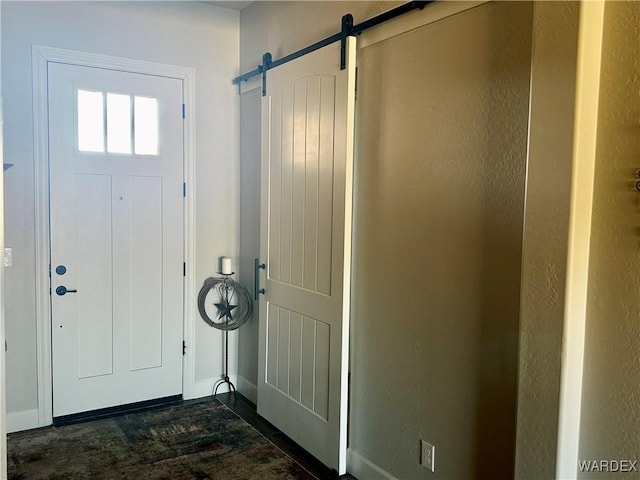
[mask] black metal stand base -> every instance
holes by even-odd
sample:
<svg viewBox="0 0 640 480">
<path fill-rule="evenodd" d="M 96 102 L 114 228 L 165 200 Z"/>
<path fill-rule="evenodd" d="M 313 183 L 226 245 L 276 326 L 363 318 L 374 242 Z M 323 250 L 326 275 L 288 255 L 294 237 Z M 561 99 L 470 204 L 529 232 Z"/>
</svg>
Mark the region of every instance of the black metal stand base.
<svg viewBox="0 0 640 480">
<path fill-rule="evenodd" d="M 235 385 L 232 383 L 227 375 L 225 375 L 225 376 L 222 380 L 217 381 L 214 387 L 214 391 L 213 396 L 217 396 L 217 391 L 220 386 L 224 384 L 228 384 L 229 385 L 229 389 L 230 393 L 232 391 L 235 399 L 237 400 L 237 391 Z"/>
</svg>

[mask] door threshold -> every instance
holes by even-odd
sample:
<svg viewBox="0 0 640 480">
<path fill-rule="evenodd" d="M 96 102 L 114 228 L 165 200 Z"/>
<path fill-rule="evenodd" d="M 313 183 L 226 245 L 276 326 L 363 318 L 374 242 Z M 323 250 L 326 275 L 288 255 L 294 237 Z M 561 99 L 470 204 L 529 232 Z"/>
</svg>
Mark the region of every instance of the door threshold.
<svg viewBox="0 0 640 480">
<path fill-rule="evenodd" d="M 59 426 L 68 425 L 108 418 L 125 414 L 137 412 L 150 409 L 172 405 L 180 403 L 183 399 L 181 394 L 172 396 L 110 407 L 72 414 L 55 417 L 53 419 L 53 426 Z"/>
</svg>

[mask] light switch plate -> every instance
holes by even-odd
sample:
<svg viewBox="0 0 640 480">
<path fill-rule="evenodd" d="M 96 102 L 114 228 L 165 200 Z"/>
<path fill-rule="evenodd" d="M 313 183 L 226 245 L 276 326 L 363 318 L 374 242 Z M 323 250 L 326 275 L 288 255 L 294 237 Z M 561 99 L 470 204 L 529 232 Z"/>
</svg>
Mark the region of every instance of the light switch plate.
<svg viewBox="0 0 640 480">
<path fill-rule="evenodd" d="M 4 267 L 11 267 L 12 265 L 12 248 L 5 248 L 4 251 Z"/>
</svg>

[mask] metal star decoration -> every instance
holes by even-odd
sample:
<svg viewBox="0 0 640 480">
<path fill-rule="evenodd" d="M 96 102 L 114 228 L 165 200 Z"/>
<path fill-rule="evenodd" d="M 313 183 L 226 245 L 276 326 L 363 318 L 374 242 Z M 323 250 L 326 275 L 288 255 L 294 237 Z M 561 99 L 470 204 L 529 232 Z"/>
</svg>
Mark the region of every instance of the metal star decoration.
<svg viewBox="0 0 640 480">
<path fill-rule="evenodd" d="M 223 300 L 222 302 L 213 304 L 218 308 L 219 313 L 218 314 L 219 319 L 223 318 L 232 319 L 232 315 L 231 313 L 233 309 L 237 308 L 237 305 L 233 305 L 227 300 Z"/>
</svg>

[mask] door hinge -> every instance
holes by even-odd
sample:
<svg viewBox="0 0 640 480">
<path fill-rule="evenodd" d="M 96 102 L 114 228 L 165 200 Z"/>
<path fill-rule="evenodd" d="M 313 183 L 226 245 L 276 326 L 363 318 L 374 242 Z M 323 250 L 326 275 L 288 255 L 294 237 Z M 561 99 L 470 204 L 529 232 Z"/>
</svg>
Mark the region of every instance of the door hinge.
<svg viewBox="0 0 640 480">
<path fill-rule="evenodd" d="M 183 262 L 183 277 L 186 277 L 186 262 Z"/>
<path fill-rule="evenodd" d="M 183 339 L 182 346 L 182 351 L 183 357 L 186 353 L 186 343 Z"/>
<path fill-rule="evenodd" d="M 184 104 L 182 104 L 182 118 L 185 119 L 186 117 L 186 105 Z"/>
<path fill-rule="evenodd" d="M 186 197 L 186 182 L 183 182 L 183 197 L 187 198 Z"/>
</svg>

